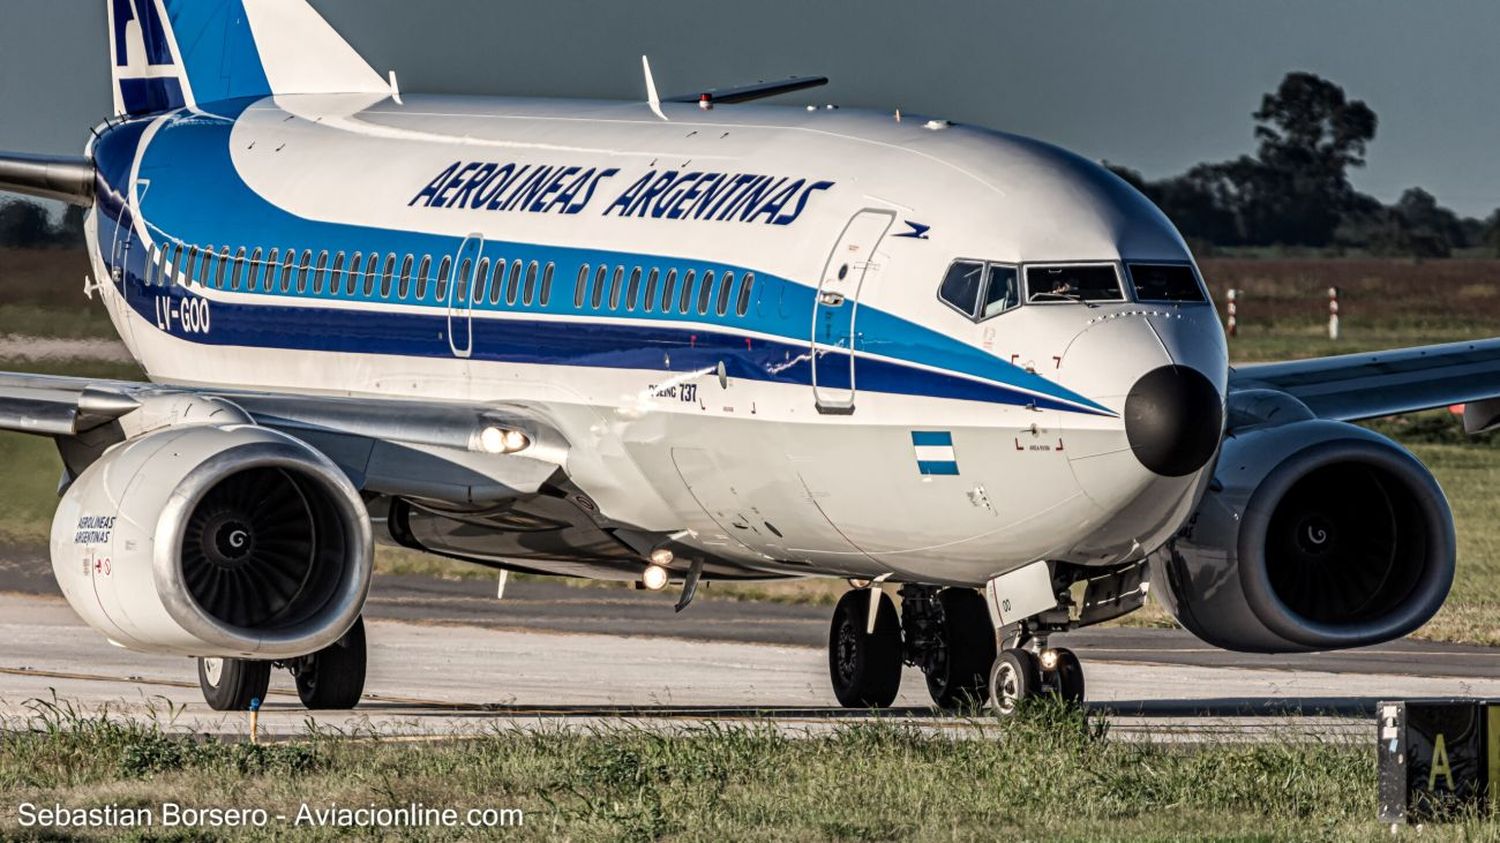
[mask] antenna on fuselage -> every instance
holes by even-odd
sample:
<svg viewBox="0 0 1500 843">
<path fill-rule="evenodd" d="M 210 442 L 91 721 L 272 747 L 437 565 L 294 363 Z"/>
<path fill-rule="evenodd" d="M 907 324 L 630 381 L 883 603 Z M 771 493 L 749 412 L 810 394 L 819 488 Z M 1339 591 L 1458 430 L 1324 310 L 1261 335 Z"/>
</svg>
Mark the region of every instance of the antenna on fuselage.
<svg viewBox="0 0 1500 843">
<path fill-rule="evenodd" d="M 661 99 L 657 90 L 648 57 L 643 54 L 642 62 L 648 99 L 648 104 L 654 114 L 664 121 L 669 121 L 661 108 Z"/>
</svg>

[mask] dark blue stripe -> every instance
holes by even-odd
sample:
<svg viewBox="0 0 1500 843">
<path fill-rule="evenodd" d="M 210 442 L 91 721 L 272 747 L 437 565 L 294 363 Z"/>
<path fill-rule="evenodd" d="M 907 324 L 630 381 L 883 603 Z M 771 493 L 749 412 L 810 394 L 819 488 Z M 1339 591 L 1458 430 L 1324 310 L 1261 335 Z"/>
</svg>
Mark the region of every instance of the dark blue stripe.
<svg viewBox="0 0 1500 843">
<path fill-rule="evenodd" d="M 125 110 L 129 115 L 144 115 L 161 113 L 183 108 L 186 103 L 180 82 L 176 78 L 158 78 L 121 79 L 119 83 Z"/>
<path fill-rule="evenodd" d="M 934 432 L 912 431 L 913 446 L 952 446 L 953 441 L 951 432 Z"/>
<path fill-rule="evenodd" d="M 955 476 L 960 474 L 957 462 L 924 461 L 919 461 L 918 466 L 921 474 L 931 476 Z"/>
</svg>

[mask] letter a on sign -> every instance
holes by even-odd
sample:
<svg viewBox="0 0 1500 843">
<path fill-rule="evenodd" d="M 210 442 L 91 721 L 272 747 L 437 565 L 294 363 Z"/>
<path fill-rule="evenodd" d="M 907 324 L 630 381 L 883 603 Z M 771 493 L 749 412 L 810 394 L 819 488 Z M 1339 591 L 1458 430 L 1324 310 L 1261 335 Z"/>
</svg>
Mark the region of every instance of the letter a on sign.
<svg viewBox="0 0 1500 843">
<path fill-rule="evenodd" d="M 1436 737 L 1434 744 L 1433 756 L 1428 785 L 1429 790 L 1435 789 L 1436 779 L 1440 772 L 1446 781 L 1448 791 L 1452 792 L 1456 790 L 1454 783 L 1450 762 L 1446 748 L 1444 735 L 1440 732 Z"/>
</svg>

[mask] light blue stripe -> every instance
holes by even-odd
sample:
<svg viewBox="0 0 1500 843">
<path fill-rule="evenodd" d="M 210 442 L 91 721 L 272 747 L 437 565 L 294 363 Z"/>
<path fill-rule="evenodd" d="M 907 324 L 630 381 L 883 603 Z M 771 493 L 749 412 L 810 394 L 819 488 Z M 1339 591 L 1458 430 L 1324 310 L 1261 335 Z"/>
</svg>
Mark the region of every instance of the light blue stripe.
<svg viewBox="0 0 1500 843">
<path fill-rule="evenodd" d="M 924 475 L 931 475 L 954 476 L 959 475 L 958 462 L 936 461 L 919 461 L 918 466 L 920 473 Z"/>
<path fill-rule="evenodd" d="M 934 432 L 912 431 L 913 446 L 953 446 L 952 432 Z"/>
</svg>

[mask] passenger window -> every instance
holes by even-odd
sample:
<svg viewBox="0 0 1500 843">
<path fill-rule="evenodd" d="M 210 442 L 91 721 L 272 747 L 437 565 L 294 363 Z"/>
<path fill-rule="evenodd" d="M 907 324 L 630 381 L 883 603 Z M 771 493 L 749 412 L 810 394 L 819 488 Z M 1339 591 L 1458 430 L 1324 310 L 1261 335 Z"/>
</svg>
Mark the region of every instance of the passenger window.
<svg viewBox="0 0 1500 843">
<path fill-rule="evenodd" d="M 408 254 L 404 258 L 397 283 L 397 300 L 406 301 L 410 295 L 412 283 L 412 274 L 415 261 L 415 255 Z"/>
<path fill-rule="evenodd" d="M 642 268 L 638 266 L 632 270 L 626 294 L 626 309 L 629 311 L 634 311 L 638 302 L 643 272 Z"/>
<path fill-rule="evenodd" d="M 691 313 L 691 307 L 696 276 L 696 270 L 689 269 L 685 276 L 678 309 L 682 314 L 686 315 Z"/>
<path fill-rule="evenodd" d="M 346 254 L 340 251 L 335 257 L 328 279 L 328 292 L 330 296 L 336 296 L 340 293 L 341 280 L 346 260 Z"/>
<path fill-rule="evenodd" d="M 215 279 L 215 288 L 221 290 L 225 289 L 226 274 L 230 264 L 230 248 L 226 246 L 221 248 Z"/>
<path fill-rule="evenodd" d="M 241 287 L 242 277 L 245 263 L 246 249 L 242 247 L 237 252 L 233 261 L 233 271 L 230 280 L 230 289 L 234 291 L 239 291 Z"/>
<path fill-rule="evenodd" d="M 189 252 L 184 277 L 184 286 L 191 286 L 194 279 L 194 273 L 197 267 L 199 254 L 197 247 L 192 247 Z"/>
<path fill-rule="evenodd" d="M 264 292 L 272 292 L 274 289 L 274 281 L 276 272 L 279 267 L 279 262 L 280 250 L 273 248 L 269 254 L 262 280 L 262 288 Z"/>
<path fill-rule="evenodd" d="M 372 253 L 367 258 L 363 278 L 362 293 L 365 298 L 373 298 L 379 272 L 380 254 Z"/>
<path fill-rule="evenodd" d="M 279 282 L 280 292 L 287 293 L 291 292 L 296 266 L 296 251 L 293 249 L 288 249 L 283 252 L 283 264 Z"/>
<path fill-rule="evenodd" d="M 976 317 L 985 268 L 984 264 L 979 262 L 959 261 L 951 266 L 941 285 L 939 293 L 940 299 L 971 320 Z"/>
<path fill-rule="evenodd" d="M 549 262 L 543 271 L 543 275 L 538 303 L 541 307 L 546 308 L 549 304 L 554 280 L 555 268 L 555 263 Z"/>
<path fill-rule="evenodd" d="M 324 290 L 327 278 L 327 266 L 329 258 L 329 253 L 325 250 L 320 252 L 314 269 L 313 278 L 313 293 L 320 296 Z"/>
<path fill-rule="evenodd" d="M 609 294 L 609 308 L 616 311 L 620 306 L 625 274 L 624 266 L 620 266 L 615 268 Z"/>
<path fill-rule="evenodd" d="M 601 265 L 596 272 L 591 295 L 591 305 L 592 309 L 597 310 L 601 307 L 609 270 L 607 266 Z"/>
<path fill-rule="evenodd" d="M 380 292 L 380 297 L 384 299 L 389 299 L 392 293 L 395 279 L 396 266 L 398 258 L 394 253 L 387 256 L 381 279 Z"/>
<path fill-rule="evenodd" d="M 363 261 L 363 253 L 359 252 L 355 252 L 350 262 L 344 281 L 344 289 L 345 295 L 351 297 L 355 294 L 358 283 L 358 278 Z"/>
<path fill-rule="evenodd" d="M 588 264 L 583 264 L 579 271 L 575 284 L 574 307 L 577 309 L 582 309 L 587 293 L 588 280 L 591 272 L 591 266 Z"/>
<path fill-rule="evenodd" d="M 670 313 L 672 308 L 678 275 L 678 271 L 674 268 L 669 270 L 665 279 L 662 292 L 661 305 L 661 311 L 665 313 Z"/>
<path fill-rule="evenodd" d="M 999 315 L 1020 305 L 1019 277 L 1015 268 L 997 264 L 989 264 L 987 284 L 983 307 L 980 316 L 980 321 Z"/>
<path fill-rule="evenodd" d="M 312 263 L 313 254 L 311 250 L 305 250 L 302 254 L 297 277 L 297 294 L 302 295 L 308 291 L 309 275 Z"/>
<path fill-rule="evenodd" d="M 489 292 L 489 304 L 498 306 L 500 298 L 505 296 L 505 267 L 511 266 L 505 262 L 505 258 L 496 258 L 492 266 L 493 272 L 489 272 L 490 278 L 486 280 L 486 287 Z M 474 299 L 476 303 L 479 299 Z"/>
<path fill-rule="evenodd" d="M 519 291 L 521 275 L 523 267 L 522 261 L 517 260 L 512 263 L 506 289 L 506 302 L 507 306 L 513 306 L 516 304 Z"/>
<path fill-rule="evenodd" d="M 708 315 L 712 301 L 715 276 L 715 272 L 711 270 L 704 272 L 702 283 L 699 291 L 697 308 L 699 316 Z"/>
<path fill-rule="evenodd" d="M 483 302 L 489 278 L 492 260 L 488 258 L 482 258 L 479 262 L 474 278 L 472 289 L 472 303 L 477 305 Z"/>
<path fill-rule="evenodd" d="M 416 286 L 415 291 L 416 297 L 419 301 L 425 296 L 427 288 L 432 259 L 430 255 L 423 257 L 416 274 Z"/>
<path fill-rule="evenodd" d="M 660 270 L 653 267 L 649 273 L 643 296 L 643 307 L 646 312 L 650 312 L 655 308 L 656 293 L 660 278 Z"/>
<path fill-rule="evenodd" d="M 743 317 L 747 315 L 752 298 L 752 293 L 755 282 L 755 277 L 754 273 L 747 273 L 743 279 L 738 300 L 736 306 L 736 313 L 739 317 Z"/>
<path fill-rule="evenodd" d="M 446 302 L 446 296 L 453 265 L 452 257 L 445 256 L 440 264 L 438 275 L 434 286 L 434 290 L 436 297 L 439 302 Z"/>
<path fill-rule="evenodd" d="M 473 277 L 474 264 L 472 258 L 465 258 L 461 263 L 459 272 L 454 281 L 453 302 L 458 305 L 465 304 L 468 294 L 468 287 Z"/>
<path fill-rule="evenodd" d="M 530 306 L 535 299 L 536 289 L 540 267 L 538 261 L 532 261 L 527 268 L 522 298 L 524 305 Z"/>
<path fill-rule="evenodd" d="M 1206 298 L 1191 266 L 1175 265 L 1130 264 L 1129 271 L 1139 300 L 1154 302 L 1205 302 Z"/>
<path fill-rule="evenodd" d="M 251 254 L 245 276 L 244 289 L 248 292 L 253 292 L 259 279 L 262 266 L 262 260 L 264 252 L 262 248 L 258 247 Z"/>
<path fill-rule="evenodd" d="M 1101 301 L 1124 301 L 1124 295 L 1115 266 L 1107 264 L 1055 266 L 1026 266 L 1026 283 L 1029 302 L 1050 303 Z"/>
<path fill-rule="evenodd" d="M 170 282 L 174 286 L 182 283 L 180 280 L 183 266 L 182 261 L 184 253 L 184 246 L 178 243 L 174 248 L 170 266 L 170 271 L 171 275 Z"/>
<path fill-rule="evenodd" d="M 716 310 L 716 314 L 721 317 L 727 314 L 734 286 L 735 276 L 734 272 L 725 272 L 721 279 Z"/>
</svg>

